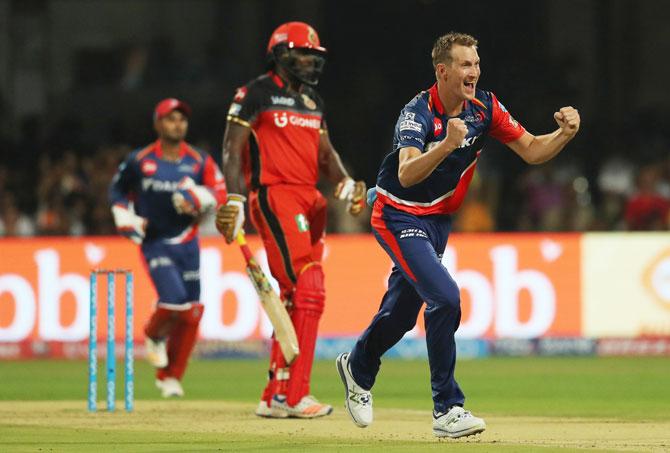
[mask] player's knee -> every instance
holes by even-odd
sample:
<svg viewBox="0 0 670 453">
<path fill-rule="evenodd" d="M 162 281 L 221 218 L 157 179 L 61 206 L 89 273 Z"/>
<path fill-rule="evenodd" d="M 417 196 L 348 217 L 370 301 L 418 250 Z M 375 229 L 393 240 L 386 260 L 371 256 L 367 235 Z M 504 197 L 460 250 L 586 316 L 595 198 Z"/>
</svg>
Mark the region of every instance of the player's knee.
<svg viewBox="0 0 670 453">
<path fill-rule="evenodd" d="M 204 305 L 196 302 L 192 302 L 190 307 L 186 310 L 180 313 L 180 318 L 185 324 L 192 325 L 198 325 L 204 313 Z"/>
<path fill-rule="evenodd" d="M 325 301 L 325 294 L 324 275 L 322 267 L 319 263 L 314 262 L 307 264 L 298 277 L 293 298 L 293 305 L 295 309 L 303 309 L 318 312 L 319 314 L 323 312 Z"/>
<path fill-rule="evenodd" d="M 456 284 L 447 283 L 447 284 L 440 285 L 440 288 L 436 288 L 427 298 L 427 303 L 437 309 L 440 309 L 454 311 L 460 310 L 460 292 Z"/>
</svg>

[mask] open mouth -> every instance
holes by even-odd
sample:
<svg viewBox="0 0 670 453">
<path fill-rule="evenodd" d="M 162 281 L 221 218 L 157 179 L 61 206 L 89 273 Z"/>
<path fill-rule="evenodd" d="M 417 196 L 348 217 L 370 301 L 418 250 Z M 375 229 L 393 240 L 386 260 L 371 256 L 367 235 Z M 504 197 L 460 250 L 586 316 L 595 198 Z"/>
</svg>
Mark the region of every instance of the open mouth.
<svg viewBox="0 0 670 453">
<path fill-rule="evenodd" d="M 469 81 L 464 81 L 464 85 L 467 90 L 474 90 L 476 81 L 475 83 L 474 81 L 468 82 Z"/>
</svg>

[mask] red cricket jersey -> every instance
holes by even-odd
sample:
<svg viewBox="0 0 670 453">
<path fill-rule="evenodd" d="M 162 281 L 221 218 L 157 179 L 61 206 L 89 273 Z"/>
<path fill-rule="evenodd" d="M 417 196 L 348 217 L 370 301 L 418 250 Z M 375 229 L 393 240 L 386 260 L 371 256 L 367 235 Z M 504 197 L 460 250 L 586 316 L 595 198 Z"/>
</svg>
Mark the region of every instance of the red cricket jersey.
<svg viewBox="0 0 670 453">
<path fill-rule="evenodd" d="M 318 163 L 318 152 L 320 136 L 325 130 L 322 100 L 312 88 L 303 85 L 300 93 L 289 92 L 283 80 L 272 71 L 253 80 L 246 85 L 238 89 L 228 112 L 227 120 L 252 128 L 252 136 L 243 155 L 243 169 L 247 187 L 251 190 L 278 184 L 316 185 L 319 176 Z"/>
</svg>

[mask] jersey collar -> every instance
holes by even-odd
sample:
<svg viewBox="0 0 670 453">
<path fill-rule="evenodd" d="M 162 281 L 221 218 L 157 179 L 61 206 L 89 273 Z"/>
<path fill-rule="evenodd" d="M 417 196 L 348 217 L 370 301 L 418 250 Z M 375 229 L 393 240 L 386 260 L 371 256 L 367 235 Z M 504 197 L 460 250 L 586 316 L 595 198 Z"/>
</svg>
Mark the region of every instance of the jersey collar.
<svg viewBox="0 0 670 453">
<path fill-rule="evenodd" d="M 444 108 L 439 97 L 437 83 L 436 83 L 428 90 L 429 94 L 429 105 L 432 111 L 434 109 L 438 114 L 442 116 L 446 116 Z M 472 102 L 470 103 L 467 100 L 463 102 L 463 112 L 467 110 L 469 106 L 469 104 L 476 104 L 482 107 L 486 108 L 482 102 L 475 98 L 474 98 Z"/>
<path fill-rule="evenodd" d="M 443 116 L 445 115 L 444 108 L 439 97 L 438 93 L 437 82 L 428 90 L 429 94 L 429 98 L 428 102 L 431 110 L 435 110 L 439 115 Z"/>
<path fill-rule="evenodd" d="M 273 71 L 268 71 L 268 75 L 275 84 L 280 88 L 284 88 L 286 84 L 285 83 L 277 73 Z"/>
<path fill-rule="evenodd" d="M 161 142 L 159 138 L 154 144 L 154 150 L 158 159 L 163 159 L 163 152 Z M 183 158 L 186 154 L 188 152 L 187 145 L 185 141 L 181 141 L 180 143 L 180 147 L 178 155 L 179 160 L 183 159 Z"/>
</svg>

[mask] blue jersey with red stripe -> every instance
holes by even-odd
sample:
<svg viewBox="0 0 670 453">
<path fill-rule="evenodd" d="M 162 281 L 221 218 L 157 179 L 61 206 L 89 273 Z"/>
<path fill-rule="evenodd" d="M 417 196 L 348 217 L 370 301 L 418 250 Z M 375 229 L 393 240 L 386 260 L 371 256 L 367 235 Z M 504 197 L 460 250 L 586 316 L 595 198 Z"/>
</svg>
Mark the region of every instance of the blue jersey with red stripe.
<svg viewBox="0 0 670 453">
<path fill-rule="evenodd" d="M 208 154 L 193 147 L 185 142 L 181 142 L 178 160 L 172 161 L 164 158 L 159 140 L 144 148 L 133 152 L 121 164 L 112 181 L 109 194 L 111 204 L 127 207 L 132 201 L 134 212 L 148 220 L 145 241 L 163 239 L 175 244 L 189 241 L 197 235 L 197 223 L 193 216 L 177 213 L 173 204 L 172 197 L 179 183 L 187 177 L 191 178 L 196 184 L 208 187 L 220 205 L 225 202 L 226 190 L 223 176 L 216 163 Z"/>
<path fill-rule="evenodd" d="M 396 124 L 393 143 L 393 151 L 385 157 L 379 172 L 377 182 L 377 202 L 417 215 L 447 214 L 456 211 L 463 200 L 473 175 L 478 158 L 488 135 L 504 143 L 516 140 L 524 134 L 525 130 L 509 113 L 492 92 L 477 89 L 475 97 L 472 101 L 465 101 L 462 112 L 457 116 L 467 124 L 468 132 L 461 146 L 444 159 L 426 179 L 412 186 L 406 188 L 401 185 L 398 177 L 399 153 L 402 148 L 413 147 L 426 152 L 445 138 L 447 122 L 450 118 L 445 112 L 439 98 L 436 84 L 428 90 L 423 91 L 413 98 L 403 109 Z"/>
</svg>

